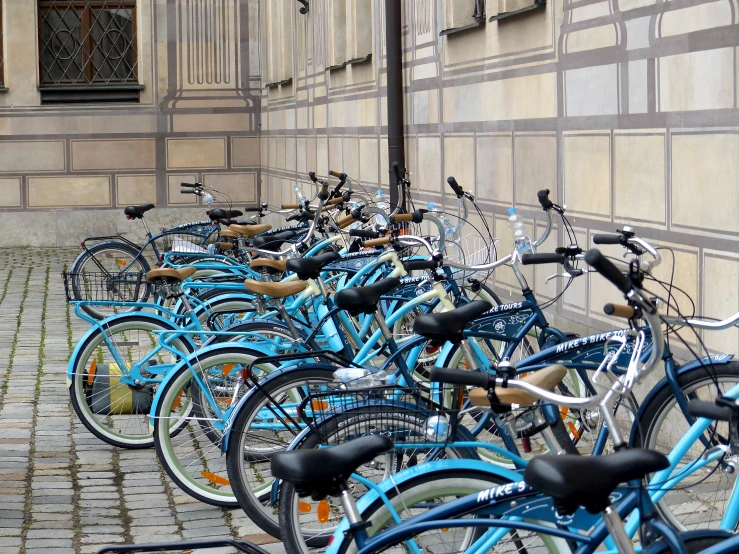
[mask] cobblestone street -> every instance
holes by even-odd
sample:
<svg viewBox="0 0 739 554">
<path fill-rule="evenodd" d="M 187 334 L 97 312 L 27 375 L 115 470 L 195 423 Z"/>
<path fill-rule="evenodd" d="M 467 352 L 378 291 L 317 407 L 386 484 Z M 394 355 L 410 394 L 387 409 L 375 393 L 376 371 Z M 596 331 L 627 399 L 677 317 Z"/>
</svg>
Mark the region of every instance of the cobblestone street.
<svg viewBox="0 0 739 554">
<path fill-rule="evenodd" d="M 77 420 L 65 387 L 67 361 L 76 341 L 87 329 L 87 324 L 76 319 L 72 309 L 67 305 L 60 274 L 75 258 L 77 251 L 68 249 L 0 250 L 0 401 L 0 553 L 67 554 L 95 552 L 102 546 L 113 543 L 141 543 L 210 537 L 244 537 L 275 553 L 284 552 L 282 546 L 251 523 L 241 510 L 224 510 L 203 504 L 182 493 L 167 477 L 158 462 L 154 450 L 122 450 L 106 445 L 88 432 Z"/>
</svg>

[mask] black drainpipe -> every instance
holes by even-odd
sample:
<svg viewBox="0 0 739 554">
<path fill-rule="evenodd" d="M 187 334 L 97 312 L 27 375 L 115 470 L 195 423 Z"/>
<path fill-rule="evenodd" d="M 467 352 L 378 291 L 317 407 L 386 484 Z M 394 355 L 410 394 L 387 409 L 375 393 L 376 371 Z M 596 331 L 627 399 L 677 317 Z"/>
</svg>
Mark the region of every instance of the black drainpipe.
<svg viewBox="0 0 739 554">
<path fill-rule="evenodd" d="M 404 133 L 404 108 L 402 58 L 402 43 L 401 0 L 385 0 L 386 26 L 387 82 L 388 155 L 390 172 L 390 203 L 393 207 L 398 205 L 398 191 L 394 182 L 395 178 L 392 171 L 393 163 L 397 162 L 403 176 L 406 167 L 405 162 Z"/>
</svg>

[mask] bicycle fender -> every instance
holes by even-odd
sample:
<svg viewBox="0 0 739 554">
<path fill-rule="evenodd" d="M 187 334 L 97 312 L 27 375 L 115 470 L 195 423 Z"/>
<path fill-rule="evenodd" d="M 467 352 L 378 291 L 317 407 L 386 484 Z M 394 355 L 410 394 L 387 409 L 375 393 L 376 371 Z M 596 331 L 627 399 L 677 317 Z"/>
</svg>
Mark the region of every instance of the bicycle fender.
<svg viewBox="0 0 739 554">
<path fill-rule="evenodd" d="M 719 365 L 728 364 L 734 358 L 734 354 L 719 354 L 692 361 L 680 366 L 675 373 L 677 377 L 702 366 L 707 364 L 714 365 Z M 670 386 L 666 376 L 656 384 L 650 391 L 642 402 L 636 415 L 636 421 L 638 421 L 647 407 L 658 393 L 664 388 Z M 637 425 L 633 425 L 631 431 L 629 439 L 629 446 L 633 446 Z"/>
<path fill-rule="evenodd" d="M 150 426 L 153 428 L 157 408 L 161 398 L 162 392 L 171 379 L 180 372 L 183 368 L 187 368 L 192 361 L 197 361 L 198 357 L 222 350 L 239 349 L 243 349 L 244 351 L 261 353 L 265 356 L 274 356 L 273 352 L 261 346 L 253 344 L 248 345 L 237 342 L 221 343 L 216 345 L 204 347 L 196 351 L 187 358 L 181 361 L 172 368 L 159 385 L 153 399 L 150 414 Z"/>
<path fill-rule="evenodd" d="M 424 474 L 453 469 L 468 471 L 475 470 L 497 476 L 509 482 L 518 482 L 523 480 L 522 474 L 487 462 L 475 460 L 440 460 L 421 464 L 401 471 L 393 475 L 391 479 L 386 479 L 377 485 L 379 490 L 372 489 L 363 495 L 357 502 L 357 507 L 360 513 L 365 510 L 380 497 L 380 491 L 386 495 L 398 485 Z M 348 520 L 345 516 L 338 525 L 329 546 L 324 554 L 335 554 L 335 549 L 340 545 L 349 526 Z"/>
<path fill-rule="evenodd" d="M 241 408 L 251 397 L 260 392 L 257 387 L 252 387 L 238 402 L 233 409 L 225 426 L 221 449 L 223 454 L 227 453 L 230 434 L 233 423 Z M 328 364 L 304 364 L 306 365 L 284 367 L 277 370 L 264 377 L 260 380 L 260 384 L 264 384 L 290 371 L 303 371 L 306 369 L 317 368 L 336 369 L 336 367 Z M 309 432 L 309 427 L 301 432 L 299 436 L 303 436 Z M 291 445 L 296 441 L 298 437 L 296 437 Z M 268 354 L 273 356 L 273 353 Z"/>
<path fill-rule="evenodd" d="M 447 342 L 443 346 L 436 361 L 435 366 L 440 367 L 448 367 L 448 361 L 453 349 L 455 346 L 453 343 Z"/>
<path fill-rule="evenodd" d="M 98 325 L 92 327 L 81 337 L 77 343 L 68 363 L 68 369 L 66 382 L 67 388 L 71 387 L 74 370 L 75 361 L 87 339 L 102 326 L 115 322 L 123 321 L 129 318 L 138 318 L 145 317 L 170 326 L 174 325 L 171 320 L 156 314 L 145 312 L 130 313 L 115 315 L 100 321 Z M 196 349 L 197 347 L 189 335 L 183 335 L 182 339 L 188 342 Z"/>
</svg>

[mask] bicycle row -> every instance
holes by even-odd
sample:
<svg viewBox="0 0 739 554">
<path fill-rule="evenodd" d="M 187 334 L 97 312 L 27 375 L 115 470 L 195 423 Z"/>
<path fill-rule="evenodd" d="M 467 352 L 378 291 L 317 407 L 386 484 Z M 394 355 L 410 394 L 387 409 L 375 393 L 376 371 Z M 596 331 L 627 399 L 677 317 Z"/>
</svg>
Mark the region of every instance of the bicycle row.
<svg viewBox="0 0 739 554">
<path fill-rule="evenodd" d="M 454 214 L 424 210 L 388 213 L 357 190 L 341 192 L 348 179 L 343 173 L 334 189 L 311 173 L 318 194 L 285 208 L 299 224 L 274 232 L 264 224 L 232 221 L 243 213 L 211 209 L 211 231 L 202 241 L 178 237 L 160 257 L 161 268 L 142 272 L 143 249 L 130 260 L 113 257 L 113 272 L 80 272 L 82 263 L 117 247 L 111 240 L 82 254 L 66 279 L 76 313 L 93 326 L 78 344 L 69 366 L 70 394 L 78 416 L 96 436 L 120 447 L 154 447 L 169 476 L 193 497 L 219 506 L 240 506 L 265 531 L 283 540 L 291 553 L 317 548 L 378 551 L 397 546 L 411 550 L 504 550 L 593 551 L 601 542 L 626 553 L 637 532 L 644 547 L 658 535 L 680 551 L 678 531 L 712 524 L 731 531 L 736 525 L 730 445 L 714 420 L 694 417 L 689 401 L 733 392 L 737 371 L 730 355 L 706 355 L 679 366 L 669 349 L 669 340 L 685 340 L 672 332 L 665 341 L 655 304 L 642 288 L 662 259 L 657 249 L 626 227 L 618 234 L 593 237 L 595 243 L 618 245 L 635 257 L 626 276 L 599 253 L 570 244 L 549 255 L 533 253 L 551 233 L 554 213 L 572 237 L 564 210 L 539 193 L 548 226 L 536 242 L 526 237 L 514 210 L 509 217 L 516 241 L 513 253 L 497 260 L 492 235 L 478 234 L 488 247 L 467 252 L 460 233 L 476 200 L 450 177 L 450 186 L 460 202 L 457 226 L 448 221 Z M 587 337 L 574 337 L 551 327 L 520 266 L 559 263 L 568 282 L 585 274 L 583 259 L 629 295 L 630 306 L 609 306 L 607 311 L 629 320 L 629 327 Z M 509 265 L 521 287 L 521 301 L 503 305 L 484 281 L 491 271 Z M 635 382 L 659 365 L 666 373 L 638 407 L 632 391 Z M 706 482 L 711 496 L 686 512 L 685 489 Z M 734 323 L 691 319 L 692 328 L 722 328 Z M 646 517 L 632 516 L 623 530 L 614 515 L 627 516 L 637 505 Z M 685 431 L 677 444 L 659 441 L 675 429 Z M 91 313 L 104 306 L 120 313 L 98 320 Z M 633 493 L 617 484 L 648 480 Z M 397 174 L 399 190 L 408 196 L 408 180 Z M 670 328 L 686 324 L 683 317 L 671 317 Z M 143 219 L 144 206 L 126 210 Z M 548 451 L 560 455 L 557 459 L 534 456 Z M 190 188 L 197 194 L 211 194 L 198 184 Z M 465 494 L 480 493 L 478 505 Z M 577 510 L 581 504 L 600 515 Z M 724 540 L 716 532 L 705 540 Z"/>
</svg>

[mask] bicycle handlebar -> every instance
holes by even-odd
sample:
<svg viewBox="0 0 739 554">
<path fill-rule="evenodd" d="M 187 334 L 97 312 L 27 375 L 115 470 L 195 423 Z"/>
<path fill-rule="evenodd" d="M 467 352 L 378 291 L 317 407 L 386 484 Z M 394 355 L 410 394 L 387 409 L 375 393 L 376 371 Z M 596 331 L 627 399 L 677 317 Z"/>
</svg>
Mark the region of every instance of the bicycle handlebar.
<svg viewBox="0 0 739 554">
<path fill-rule="evenodd" d="M 563 254 L 551 253 L 526 253 L 521 256 L 521 261 L 522 265 L 552 264 L 550 263 L 565 264 L 565 257 Z"/>
<path fill-rule="evenodd" d="M 448 183 L 458 199 L 464 198 L 464 191 L 462 187 L 458 184 L 454 176 L 449 176 L 447 180 Z"/>
<path fill-rule="evenodd" d="M 632 306 L 626 305 L 620 305 L 609 303 L 604 306 L 603 310 L 606 315 L 628 319 L 633 319 L 637 314 L 636 310 Z"/>
<path fill-rule="evenodd" d="M 585 254 L 585 261 L 592 267 L 619 289 L 622 293 L 627 294 L 632 290 L 632 283 L 630 278 L 622 273 L 615 265 L 596 249 L 592 249 Z"/>
<path fill-rule="evenodd" d="M 350 229 L 349 235 L 353 237 L 358 237 L 368 239 L 376 239 L 381 237 L 379 232 L 371 229 Z"/>
<path fill-rule="evenodd" d="M 592 238 L 594 244 L 603 245 L 617 245 L 621 244 L 622 235 L 606 234 L 595 234 Z"/>
</svg>

